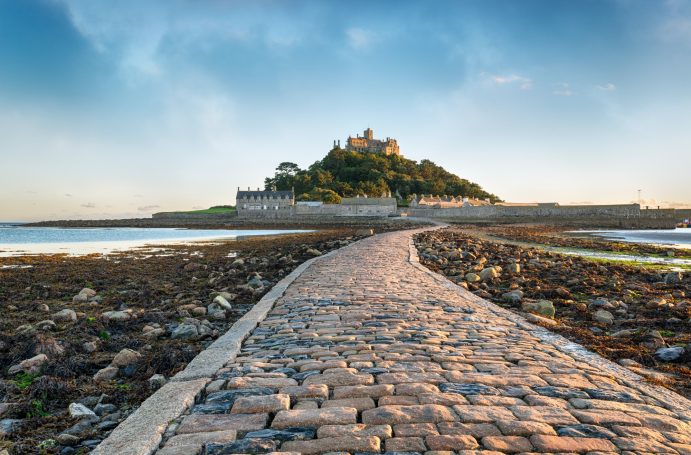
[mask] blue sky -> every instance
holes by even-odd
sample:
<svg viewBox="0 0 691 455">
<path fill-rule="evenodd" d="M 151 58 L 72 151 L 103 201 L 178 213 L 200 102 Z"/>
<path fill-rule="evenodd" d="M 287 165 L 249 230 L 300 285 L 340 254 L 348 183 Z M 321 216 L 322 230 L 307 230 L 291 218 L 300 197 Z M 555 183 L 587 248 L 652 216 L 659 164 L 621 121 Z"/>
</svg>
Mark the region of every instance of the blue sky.
<svg viewBox="0 0 691 455">
<path fill-rule="evenodd" d="M 288 160 L 306 166 L 325 155 L 333 141 L 372 127 L 376 136 L 397 138 L 403 154 L 413 160 L 430 159 L 510 201 L 557 201 L 561 203 L 618 203 L 635 201 L 639 188 L 647 205 L 691 206 L 691 1 L 588 0 L 422 1 L 196 1 L 0 0 L 0 220 L 148 216 L 151 212 L 232 203 L 236 187 L 259 186 L 279 162 Z"/>
</svg>

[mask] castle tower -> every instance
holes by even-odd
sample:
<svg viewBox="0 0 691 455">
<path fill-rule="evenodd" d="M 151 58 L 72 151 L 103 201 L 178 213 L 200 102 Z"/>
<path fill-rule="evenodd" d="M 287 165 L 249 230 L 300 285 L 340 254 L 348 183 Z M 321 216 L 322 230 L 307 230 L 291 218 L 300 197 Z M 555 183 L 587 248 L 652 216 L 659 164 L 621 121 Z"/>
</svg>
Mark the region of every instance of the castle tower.
<svg viewBox="0 0 691 455">
<path fill-rule="evenodd" d="M 373 140 L 373 131 L 371 128 L 367 128 L 364 132 L 364 137 L 368 140 Z"/>
</svg>

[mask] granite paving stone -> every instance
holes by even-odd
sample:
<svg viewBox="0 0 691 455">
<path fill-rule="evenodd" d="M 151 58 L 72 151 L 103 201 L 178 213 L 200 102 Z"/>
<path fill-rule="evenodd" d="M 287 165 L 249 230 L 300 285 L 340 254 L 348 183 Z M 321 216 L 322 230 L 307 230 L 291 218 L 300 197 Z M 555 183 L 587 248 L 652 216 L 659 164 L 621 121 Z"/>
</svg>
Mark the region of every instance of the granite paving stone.
<svg viewBox="0 0 691 455">
<path fill-rule="evenodd" d="M 486 455 L 513 453 L 582 453 L 586 454 L 691 453 L 691 403 L 678 395 L 645 382 L 632 373 L 477 296 L 420 266 L 411 238 L 418 230 L 375 235 L 317 259 L 279 296 L 271 310 L 244 341 L 238 354 L 213 376 L 188 412 L 166 432 L 157 455 L 252 453 L 355 454 Z"/>
</svg>

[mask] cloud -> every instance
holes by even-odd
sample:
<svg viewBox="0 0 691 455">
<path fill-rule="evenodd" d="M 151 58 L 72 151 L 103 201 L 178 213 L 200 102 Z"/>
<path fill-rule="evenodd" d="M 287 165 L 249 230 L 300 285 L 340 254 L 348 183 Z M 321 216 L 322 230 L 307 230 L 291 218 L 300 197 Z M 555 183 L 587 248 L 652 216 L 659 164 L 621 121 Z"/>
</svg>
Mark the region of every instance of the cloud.
<svg viewBox="0 0 691 455">
<path fill-rule="evenodd" d="M 553 92 L 553 94 L 560 96 L 566 96 L 568 97 L 573 95 L 574 93 L 571 88 L 569 83 L 558 83 L 560 84 L 556 84 L 556 88 Z"/>
<path fill-rule="evenodd" d="M 530 90 L 534 82 L 529 78 L 515 74 L 503 75 L 487 75 L 486 73 L 482 73 L 492 82 L 497 85 L 502 85 L 517 84 L 523 90 Z"/>
<path fill-rule="evenodd" d="M 158 205 L 148 205 L 146 206 L 138 207 L 137 210 L 143 212 L 148 212 L 161 207 Z"/>
<path fill-rule="evenodd" d="M 69 193 L 66 193 L 65 192 L 64 197 L 73 197 L 73 195 Z"/>
<path fill-rule="evenodd" d="M 96 206 L 95 203 L 91 202 L 88 202 L 84 204 L 81 204 L 81 207 L 86 208 L 92 209 L 97 207 Z"/>
<path fill-rule="evenodd" d="M 573 201 L 569 202 L 569 205 L 592 205 L 596 204 L 592 201 L 588 201 Z"/>
<path fill-rule="evenodd" d="M 349 45 L 356 50 L 360 50 L 368 48 L 374 40 L 375 35 L 371 32 L 361 28 L 354 27 L 346 30 L 346 33 Z"/>
<path fill-rule="evenodd" d="M 614 84 L 610 83 L 607 83 L 603 85 L 596 85 L 596 88 L 603 91 L 613 91 L 617 90 L 617 88 Z"/>
</svg>

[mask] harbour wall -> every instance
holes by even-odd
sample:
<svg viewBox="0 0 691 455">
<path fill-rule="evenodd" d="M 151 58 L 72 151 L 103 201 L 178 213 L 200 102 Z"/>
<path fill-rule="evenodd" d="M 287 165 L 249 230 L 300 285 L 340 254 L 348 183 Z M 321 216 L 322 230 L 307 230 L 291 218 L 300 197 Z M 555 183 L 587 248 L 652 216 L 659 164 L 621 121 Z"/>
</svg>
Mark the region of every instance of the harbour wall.
<svg viewBox="0 0 691 455">
<path fill-rule="evenodd" d="M 455 223 L 533 223 L 610 228 L 673 228 L 678 217 L 673 209 L 645 209 L 641 210 L 638 204 L 604 205 L 563 206 L 542 204 L 538 206 L 501 206 L 497 205 L 472 207 L 446 208 L 410 208 L 405 211 L 408 216 L 432 218 Z"/>
</svg>

